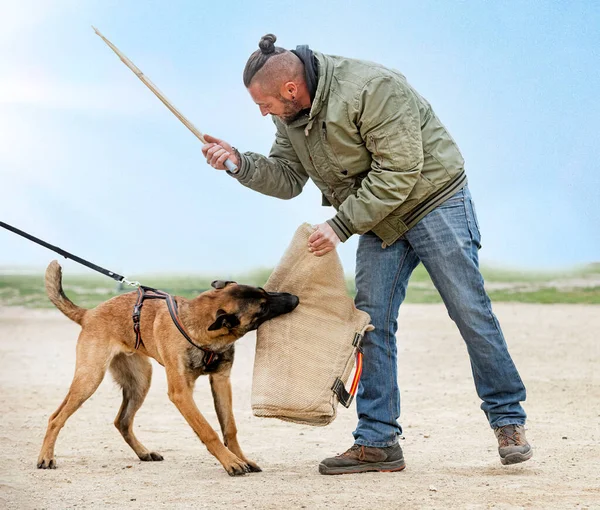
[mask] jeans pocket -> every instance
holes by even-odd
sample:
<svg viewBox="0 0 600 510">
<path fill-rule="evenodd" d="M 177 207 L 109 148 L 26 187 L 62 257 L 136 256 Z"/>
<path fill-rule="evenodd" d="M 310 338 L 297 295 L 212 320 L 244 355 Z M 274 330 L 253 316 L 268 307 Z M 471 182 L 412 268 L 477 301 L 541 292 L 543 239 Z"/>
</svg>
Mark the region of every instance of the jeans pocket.
<svg viewBox="0 0 600 510">
<path fill-rule="evenodd" d="M 479 222 L 477 216 L 475 205 L 471 197 L 469 200 L 471 205 L 472 213 L 474 221 L 474 223 L 477 229 L 480 230 L 480 227 Z"/>
<path fill-rule="evenodd" d="M 481 235 L 478 221 L 473 200 L 470 196 L 465 202 L 465 206 L 468 226 L 472 239 L 475 243 L 478 249 L 481 249 Z"/>
</svg>

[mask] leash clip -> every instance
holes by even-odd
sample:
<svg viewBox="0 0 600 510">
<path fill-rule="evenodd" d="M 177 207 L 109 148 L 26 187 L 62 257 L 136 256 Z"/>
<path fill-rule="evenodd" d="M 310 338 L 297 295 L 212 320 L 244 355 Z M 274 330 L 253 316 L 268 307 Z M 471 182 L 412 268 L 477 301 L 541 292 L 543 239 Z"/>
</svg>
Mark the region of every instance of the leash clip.
<svg viewBox="0 0 600 510">
<path fill-rule="evenodd" d="M 122 278 L 121 282 L 133 287 L 140 287 L 141 285 L 141 283 L 137 281 L 130 281 L 125 277 Z"/>
</svg>

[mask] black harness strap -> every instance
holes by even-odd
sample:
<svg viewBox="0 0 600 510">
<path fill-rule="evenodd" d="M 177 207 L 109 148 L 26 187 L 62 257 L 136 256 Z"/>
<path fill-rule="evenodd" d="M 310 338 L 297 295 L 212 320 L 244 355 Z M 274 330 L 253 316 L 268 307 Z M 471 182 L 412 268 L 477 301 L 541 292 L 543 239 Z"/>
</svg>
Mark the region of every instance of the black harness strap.
<svg viewBox="0 0 600 510">
<path fill-rule="evenodd" d="M 141 310 L 145 299 L 164 299 L 166 303 L 173 322 L 184 338 L 193 346 L 204 352 L 204 364 L 207 369 L 218 363 L 220 360 L 219 354 L 204 348 L 194 342 L 186 331 L 178 315 L 177 305 L 175 299 L 169 293 L 145 286 L 138 287 L 138 298 L 134 307 L 132 316 L 133 322 L 133 327 L 136 337 L 135 349 L 137 350 L 143 343 L 141 335 L 140 321 L 141 315 Z"/>
</svg>

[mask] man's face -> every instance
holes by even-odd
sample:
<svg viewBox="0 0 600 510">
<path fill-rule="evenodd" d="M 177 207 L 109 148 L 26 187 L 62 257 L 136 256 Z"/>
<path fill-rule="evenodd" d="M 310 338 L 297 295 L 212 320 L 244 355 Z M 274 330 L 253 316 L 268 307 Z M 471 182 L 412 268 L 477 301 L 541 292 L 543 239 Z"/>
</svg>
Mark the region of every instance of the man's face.
<svg viewBox="0 0 600 510">
<path fill-rule="evenodd" d="M 247 88 L 253 100 L 259 107 L 260 111 L 263 116 L 270 114 L 277 117 L 286 124 L 290 124 L 300 116 L 300 112 L 303 110 L 297 98 L 287 98 L 278 93 L 274 95 L 265 92 L 260 84 L 253 83 Z"/>
</svg>

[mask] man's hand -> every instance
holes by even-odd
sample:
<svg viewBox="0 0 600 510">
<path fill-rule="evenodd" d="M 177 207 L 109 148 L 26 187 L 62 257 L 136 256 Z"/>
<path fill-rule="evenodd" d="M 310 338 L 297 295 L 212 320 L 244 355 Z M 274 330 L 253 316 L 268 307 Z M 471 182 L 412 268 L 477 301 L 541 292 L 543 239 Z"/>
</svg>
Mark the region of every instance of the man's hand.
<svg viewBox="0 0 600 510">
<path fill-rule="evenodd" d="M 323 223 L 315 226 L 315 230 L 311 235 L 308 240 L 309 251 L 313 253 L 316 256 L 322 256 L 334 249 L 340 242 L 340 240 L 335 232 L 328 223 Z"/>
<path fill-rule="evenodd" d="M 227 168 L 223 165 L 228 158 L 239 168 L 241 163 L 235 153 L 232 146 L 228 143 L 224 141 L 205 134 L 204 137 L 207 143 L 202 148 L 202 153 L 206 158 L 209 165 L 218 170 L 224 170 Z"/>
</svg>

